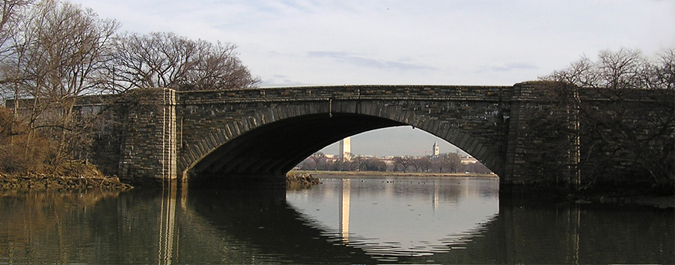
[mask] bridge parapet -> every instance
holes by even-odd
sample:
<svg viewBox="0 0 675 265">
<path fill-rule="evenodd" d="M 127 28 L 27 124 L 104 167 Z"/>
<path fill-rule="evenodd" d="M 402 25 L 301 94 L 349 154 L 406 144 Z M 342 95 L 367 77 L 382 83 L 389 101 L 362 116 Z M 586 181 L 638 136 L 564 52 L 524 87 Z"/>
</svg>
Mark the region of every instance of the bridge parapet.
<svg viewBox="0 0 675 265">
<path fill-rule="evenodd" d="M 510 100 L 512 87 L 508 86 L 433 86 L 411 85 L 407 86 L 399 85 L 393 86 L 373 85 L 365 86 L 322 86 L 275 88 L 247 89 L 236 90 L 187 92 L 178 93 L 180 98 L 180 104 L 186 104 L 190 105 L 197 104 L 264 102 L 311 101 L 344 100 L 440 100 L 450 101 L 454 100 L 481 101 L 492 101 L 497 102 Z"/>
</svg>

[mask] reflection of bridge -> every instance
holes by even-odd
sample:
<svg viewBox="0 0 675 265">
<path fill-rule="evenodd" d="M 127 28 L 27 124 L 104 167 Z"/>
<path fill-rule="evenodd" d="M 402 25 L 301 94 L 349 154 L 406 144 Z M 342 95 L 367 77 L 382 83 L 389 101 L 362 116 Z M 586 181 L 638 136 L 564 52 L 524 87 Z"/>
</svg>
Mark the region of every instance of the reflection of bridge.
<svg viewBox="0 0 675 265">
<path fill-rule="evenodd" d="M 178 210 L 173 216 L 162 215 L 162 223 L 175 223 L 174 231 L 161 230 L 160 233 L 166 233 L 166 237 L 172 236 L 180 249 L 172 249 L 173 253 L 168 258 L 179 263 L 200 263 L 218 259 L 218 255 L 228 256 L 237 254 L 223 253 L 223 250 L 250 252 L 260 252 L 259 256 L 266 255 L 295 264 L 342 264 L 349 263 L 370 264 L 377 263 L 377 258 L 394 257 L 380 246 L 372 246 L 350 241 L 348 227 L 349 218 L 348 201 L 350 186 L 346 180 L 338 191 L 340 199 L 339 229 L 333 233 L 316 220 L 308 219 L 306 213 L 300 212 L 286 201 L 284 194 L 270 193 L 270 189 L 252 190 L 230 190 L 226 192 L 211 190 L 201 190 L 194 192 L 183 198 L 184 202 L 178 202 L 168 197 L 163 198 L 164 204 L 175 203 Z M 434 259 L 460 260 L 464 263 L 477 261 L 465 250 L 449 253 L 450 247 L 445 251 L 435 253 Z M 188 253 L 205 253 L 205 257 L 195 257 L 191 259 L 179 256 L 179 252 Z M 420 258 L 417 262 L 425 262 L 419 257 L 403 255 L 396 257 L 400 262 Z M 481 226 L 474 233 L 479 237 L 488 232 L 486 227 Z M 479 241 L 478 251 L 486 251 L 490 247 Z M 493 255 L 487 255 L 485 260 L 490 260 Z M 471 241 L 472 236 L 466 236 L 467 241 Z M 183 207 L 177 207 L 178 203 L 182 203 Z M 483 220 L 489 223 L 493 220 Z"/>
<path fill-rule="evenodd" d="M 295 264 L 315 264 L 376 263 L 375 257 L 360 246 L 353 246 L 340 241 L 340 235 L 334 236 L 313 223 L 287 203 L 283 191 L 272 193 L 265 189 L 260 192 L 246 192 L 230 190 L 226 192 L 199 190 L 177 200 L 168 196 L 162 199 L 164 205 L 175 203 L 172 215 L 162 215 L 160 222 L 173 224 L 172 228 L 159 230 L 166 238 L 173 237 L 173 248 L 169 254 L 163 249 L 158 249 L 161 258 L 178 263 L 207 263 L 215 261 L 226 263 L 242 263 L 240 256 L 259 256 L 257 261 L 264 262 L 265 256 Z M 428 259 L 440 264 L 497 263 L 601 263 L 613 260 L 628 263 L 642 262 L 657 263 L 672 263 L 672 231 L 661 231 L 644 228 L 656 225 L 664 219 L 646 217 L 645 227 L 627 227 L 625 233 L 612 234 L 623 218 L 610 218 L 614 223 L 589 213 L 585 216 L 579 206 L 538 204 L 512 205 L 501 200 L 498 215 L 477 226 L 461 243 L 463 247 L 423 257 L 398 257 L 398 261 L 409 263 L 427 263 Z M 651 240 L 642 240 L 639 246 L 632 244 L 602 244 L 593 237 L 582 238 L 578 235 L 605 233 L 609 236 L 608 240 L 625 240 L 625 234 L 638 234 L 638 230 Z M 139 207 L 128 210 L 153 216 L 154 212 L 147 212 L 147 206 Z M 617 211 L 611 215 L 632 216 L 633 212 Z M 653 256 L 634 254 L 639 253 L 659 253 L 656 249 L 666 250 Z M 644 214 L 659 216 L 660 212 L 645 212 Z M 134 222 L 141 222 L 147 219 L 137 218 Z M 145 227 L 131 223 L 129 227 Z M 150 231 L 135 231 L 147 235 Z"/>
<path fill-rule="evenodd" d="M 109 173 L 137 182 L 156 179 L 186 177 L 192 182 L 206 182 L 210 184 L 225 179 L 221 176 L 262 176 L 276 179 L 311 154 L 336 141 L 361 132 L 391 126 L 410 125 L 424 130 L 449 142 L 471 154 L 498 175 L 502 183 L 515 184 L 541 180 L 536 178 L 546 177 L 567 180 L 575 174 L 575 166 L 578 161 L 577 143 L 575 139 L 562 137 L 548 146 L 550 136 L 528 135 L 531 117 L 527 115 L 528 110 L 551 106 L 562 123 L 577 121 L 570 106 L 551 101 L 547 93 L 555 83 L 523 83 L 512 86 L 491 87 L 467 86 L 354 86 L 271 88 L 227 91 L 179 92 L 168 89 L 138 89 L 130 96 L 131 100 L 118 100 L 116 104 L 123 107 L 112 117 L 127 127 L 112 130 L 104 146 L 121 146 L 121 150 L 104 150 L 102 165 Z M 554 157 L 536 165 L 523 161 L 543 155 Z M 543 166 L 548 164 L 560 165 L 548 174 Z M 581 92 L 581 101 L 592 101 L 586 94 Z M 532 142 L 543 143 L 534 148 L 527 144 L 526 140 Z M 571 124 L 562 124 L 570 129 L 578 128 Z M 538 177 L 527 172 L 540 172 Z"/>
<path fill-rule="evenodd" d="M 0 208 L 0 220 L 0 238 L 9 238 L 10 242 L 0 241 L 0 259 L 5 263 L 34 263 L 43 262 L 109 264 L 144 263 L 171 264 L 192 264 L 211 263 L 234 264 L 262 263 L 317 264 L 377 263 L 374 259 L 360 248 L 343 244 L 335 237 L 325 236 L 329 231 L 322 229 L 286 202 L 284 190 L 246 193 L 240 190 L 218 190 L 190 192 L 172 190 L 161 194 L 151 188 L 119 194 L 116 198 L 101 194 L 89 194 L 82 200 L 63 199 L 62 194 L 50 195 L 44 200 L 41 194 L 25 197 L 5 193 Z M 675 260 L 673 255 L 675 232 L 672 211 L 632 210 L 592 210 L 581 205 L 553 205 L 541 203 L 513 204 L 508 200 L 500 200 L 499 215 L 484 222 L 465 244 L 465 248 L 423 257 L 401 257 L 399 261 L 410 263 L 427 263 L 428 259 L 438 264 L 499 263 L 648 263 L 673 264 Z"/>
</svg>

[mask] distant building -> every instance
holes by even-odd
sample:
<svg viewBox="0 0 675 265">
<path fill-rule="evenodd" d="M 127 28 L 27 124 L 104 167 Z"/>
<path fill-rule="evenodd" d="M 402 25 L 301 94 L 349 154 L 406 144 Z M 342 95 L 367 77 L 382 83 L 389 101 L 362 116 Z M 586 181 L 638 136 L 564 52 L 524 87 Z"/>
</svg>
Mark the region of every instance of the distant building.
<svg viewBox="0 0 675 265">
<path fill-rule="evenodd" d="M 351 159 L 351 144 L 350 137 L 347 137 L 340 141 L 339 148 L 339 155 L 341 160 L 344 161 L 350 161 Z"/>
<path fill-rule="evenodd" d="M 470 164 L 476 163 L 479 161 L 473 157 L 469 155 L 463 156 L 465 155 L 460 155 L 461 163 L 465 165 Z"/>
<path fill-rule="evenodd" d="M 339 160 L 339 156 L 336 155 L 326 154 L 325 155 L 326 162 L 330 162 L 331 163 L 336 161 Z"/>
<path fill-rule="evenodd" d="M 435 141 L 432 148 L 433 152 L 432 150 L 432 157 L 438 157 L 440 154 L 440 147 Z"/>
</svg>

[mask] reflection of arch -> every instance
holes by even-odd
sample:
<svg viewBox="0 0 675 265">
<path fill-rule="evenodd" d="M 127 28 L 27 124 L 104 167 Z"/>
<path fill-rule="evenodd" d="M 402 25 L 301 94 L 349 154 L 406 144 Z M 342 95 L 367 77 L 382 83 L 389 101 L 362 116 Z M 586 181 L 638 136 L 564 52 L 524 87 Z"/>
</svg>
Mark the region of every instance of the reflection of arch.
<svg viewBox="0 0 675 265">
<path fill-rule="evenodd" d="M 361 249 L 337 243 L 340 237 L 328 235 L 320 227 L 316 227 L 300 213 L 286 203 L 284 190 L 276 191 L 268 189 L 252 190 L 201 190 L 189 193 L 186 214 L 189 218 L 185 225 L 193 231 L 200 233 L 196 235 L 182 235 L 196 241 L 206 242 L 205 246 L 214 248 L 205 250 L 197 244 L 186 244 L 181 246 L 187 254 L 191 251 L 211 253 L 218 253 L 233 246 L 228 246 L 232 240 L 242 242 L 244 246 L 274 257 L 279 260 L 285 260 L 291 263 L 300 264 L 341 264 L 354 263 L 371 264 L 375 261 Z M 194 247 L 199 247 L 198 251 L 189 249 Z"/>
<path fill-rule="evenodd" d="M 503 141 L 485 131 L 500 131 L 503 124 L 498 122 L 500 118 L 486 112 L 485 116 L 467 116 L 461 109 L 467 106 L 448 103 L 447 112 L 441 113 L 421 112 L 416 108 L 412 108 L 407 105 L 419 105 L 419 102 L 358 101 L 354 102 L 331 102 L 329 109 L 308 105 L 285 105 L 259 109 L 253 114 L 235 119 L 194 136 L 196 142 L 181 152 L 180 167 L 186 174 L 189 169 L 195 175 L 281 175 L 311 154 L 332 143 L 351 135 L 375 129 L 395 126 L 410 125 L 430 133 L 455 145 L 476 157 L 495 173 L 501 174 L 504 169 Z M 495 108 L 494 104 L 481 103 L 484 109 Z"/>
<path fill-rule="evenodd" d="M 278 259 L 299 264 L 345 264 L 349 263 L 372 264 L 383 256 L 370 254 L 363 249 L 369 247 L 357 243 L 352 245 L 340 240 L 342 236 L 339 232 L 328 231 L 320 223 L 316 223 L 304 213 L 300 212 L 285 200 L 285 195 L 281 192 L 272 192 L 268 189 L 250 190 L 202 190 L 191 192 L 187 198 L 188 203 L 179 222 L 182 231 L 181 238 L 180 251 L 186 253 L 204 253 L 214 260 L 224 250 L 232 249 L 240 244 L 245 247 L 244 252 L 255 250 Z M 427 257 L 397 256 L 399 262 L 425 263 L 429 258 L 438 261 L 444 260 L 459 261 L 468 264 L 478 256 L 485 257 L 485 261 L 494 259 L 497 240 L 502 234 L 494 235 L 494 223 L 497 217 L 492 217 L 472 230 L 457 237 L 448 238 L 448 244 L 459 241 L 467 243 L 467 248 L 462 252 L 444 251 Z M 486 236 L 491 240 L 482 240 Z"/>
<path fill-rule="evenodd" d="M 324 229 L 341 236 L 343 243 L 363 249 L 366 254 L 386 259 L 416 256 L 428 256 L 447 252 L 455 248 L 463 247 L 477 235 L 483 234 L 482 228 L 486 222 L 497 217 L 497 182 L 489 179 L 490 186 L 486 186 L 485 181 L 471 180 L 472 185 L 461 185 L 455 184 L 460 179 L 414 178 L 371 178 L 359 175 L 356 179 L 344 178 L 322 178 L 323 184 L 306 191 L 292 191 L 287 196 L 287 200 L 291 206 Z M 442 207 L 440 212 L 436 213 L 435 202 L 430 198 L 435 195 L 441 197 Z M 391 187 L 396 191 L 394 196 L 387 196 L 387 187 Z M 476 207 L 479 200 L 481 206 Z M 355 195 L 352 201 L 350 195 Z M 468 200 L 469 204 L 461 202 Z M 355 189 L 351 190 L 352 184 Z M 470 186 L 469 190 L 464 188 Z"/>
</svg>

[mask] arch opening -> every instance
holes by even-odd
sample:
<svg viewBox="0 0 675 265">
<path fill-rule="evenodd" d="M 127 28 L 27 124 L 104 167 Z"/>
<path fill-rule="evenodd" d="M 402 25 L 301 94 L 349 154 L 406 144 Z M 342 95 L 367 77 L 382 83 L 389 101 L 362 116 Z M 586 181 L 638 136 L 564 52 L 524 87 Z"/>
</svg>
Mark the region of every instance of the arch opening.
<svg viewBox="0 0 675 265">
<path fill-rule="evenodd" d="M 405 126 L 410 124 L 381 117 L 362 114 L 346 113 L 322 113 L 303 115 L 282 119 L 264 124 L 246 131 L 215 148 L 185 170 L 190 182 L 214 178 L 228 178 L 250 176 L 278 177 L 283 175 L 309 156 L 325 147 L 346 137 L 377 129 L 398 126 Z M 471 145 L 476 150 L 474 142 L 466 140 L 472 138 L 465 133 L 459 133 L 444 127 L 437 119 L 435 124 L 431 122 L 424 122 L 429 125 L 420 129 L 460 148 L 471 155 L 471 151 L 465 147 Z M 453 140 L 461 141 L 465 146 L 456 145 Z M 483 163 L 494 172 L 498 173 L 490 165 Z"/>
</svg>

